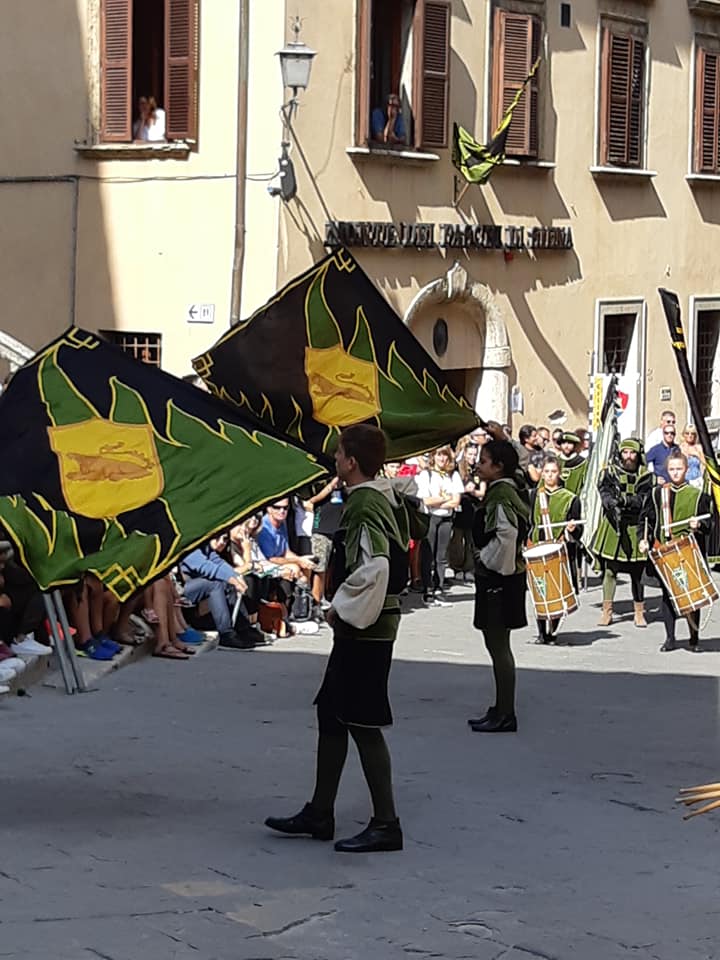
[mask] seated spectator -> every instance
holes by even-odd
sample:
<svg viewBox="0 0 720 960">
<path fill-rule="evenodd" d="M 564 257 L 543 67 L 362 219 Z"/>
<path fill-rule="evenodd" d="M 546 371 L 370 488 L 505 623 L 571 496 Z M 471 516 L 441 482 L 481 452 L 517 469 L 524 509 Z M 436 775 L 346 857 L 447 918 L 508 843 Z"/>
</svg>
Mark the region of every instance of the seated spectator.
<svg viewBox="0 0 720 960">
<path fill-rule="evenodd" d="M 376 107 L 371 113 L 371 140 L 392 145 L 405 144 L 407 140 L 405 127 L 402 112 L 401 98 L 396 94 L 392 93 L 387 96 L 386 108 Z"/>
<path fill-rule="evenodd" d="M 334 535 L 339 528 L 344 508 L 345 494 L 338 477 L 334 477 L 316 494 L 304 503 L 304 507 L 313 513 L 313 523 L 311 544 L 315 562 L 312 586 L 313 606 L 313 619 L 319 623 L 323 623 L 325 618 L 323 613 L 327 568 Z M 385 476 L 397 476 L 400 464 L 385 464 Z"/>
<path fill-rule="evenodd" d="M 117 619 L 118 611 L 118 602 L 95 575 L 87 573 L 82 582 L 69 589 L 65 595 L 65 602 L 69 623 L 75 630 L 74 643 L 77 653 L 88 658 L 101 661 L 111 660 L 121 650 L 121 645 L 110 637 L 110 633 Z"/>
<path fill-rule="evenodd" d="M 245 581 L 221 555 L 228 545 L 228 536 L 222 533 L 189 553 L 181 563 L 181 571 L 185 579 L 184 596 L 194 604 L 207 600 L 212 618 L 219 635 L 219 645 L 237 649 L 248 649 L 265 644 L 267 640 L 261 633 L 252 627 L 243 608 L 242 597 L 247 588 Z M 233 613 L 237 615 L 233 626 Z"/>
<path fill-rule="evenodd" d="M 42 595 L 30 574 L 13 558 L 12 549 L 8 543 L 8 550 L 4 552 L 0 567 L 3 579 L 2 594 L 2 602 L 0 606 L 0 641 L 9 646 L 14 655 L 49 655 L 52 648 L 38 641 L 38 636 L 44 636 L 42 629 L 46 614 Z"/>
<path fill-rule="evenodd" d="M 283 568 L 283 577 L 289 571 L 291 579 L 303 585 L 308 585 L 312 579 L 314 568 L 312 557 L 298 555 L 290 550 L 286 520 L 289 508 L 289 498 L 283 498 L 267 507 L 257 538 L 257 544 L 264 557 L 272 563 Z"/>
<path fill-rule="evenodd" d="M 155 581 L 146 589 L 146 597 L 157 617 L 155 647 L 151 656 L 166 659 L 187 660 L 196 652 L 181 639 L 182 633 L 178 628 L 178 622 L 175 591 L 170 577 L 166 576 Z"/>
<path fill-rule="evenodd" d="M 165 132 L 166 128 L 165 117 L 165 111 L 158 107 L 155 98 L 151 96 L 141 96 L 138 101 L 138 117 L 133 126 L 133 137 L 136 142 L 166 142 Z"/>
</svg>

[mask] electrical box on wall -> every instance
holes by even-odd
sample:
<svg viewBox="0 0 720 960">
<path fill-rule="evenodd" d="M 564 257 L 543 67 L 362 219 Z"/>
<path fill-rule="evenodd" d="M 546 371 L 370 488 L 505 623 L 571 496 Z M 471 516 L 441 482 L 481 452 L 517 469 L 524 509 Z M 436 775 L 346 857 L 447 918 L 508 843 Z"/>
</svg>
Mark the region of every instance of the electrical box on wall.
<svg viewBox="0 0 720 960">
<path fill-rule="evenodd" d="M 669 387 L 661 387 L 659 392 L 659 396 L 660 402 L 670 402 L 672 399 L 672 389 Z"/>
</svg>

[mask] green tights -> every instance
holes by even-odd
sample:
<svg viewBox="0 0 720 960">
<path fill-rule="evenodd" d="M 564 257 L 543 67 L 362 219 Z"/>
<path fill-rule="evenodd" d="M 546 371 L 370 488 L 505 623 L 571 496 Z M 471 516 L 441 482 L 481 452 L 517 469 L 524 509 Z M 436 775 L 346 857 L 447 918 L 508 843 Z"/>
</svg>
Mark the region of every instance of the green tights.
<svg viewBox="0 0 720 960">
<path fill-rule="evenodd" d="M 344 726 L 338 723 L 331 732 L 320 731 L 318 739 L 316 784 L 311 804 L 319 813 L 329 813 L 333 811 L 348 748 L 348 730 L 356 744 L 365 778 L 370 792 L 376 820 L 393 821 L 397 818 L 393 797 L 391 763 L 390 755 L 382 731 L 378 728 L 369 728 L 353 726 Z"/>
<path fill-rule="evenodd" d="M 510 645 L 510 629 L 502 627 L 482 629 L 485 644 L 492 661 L 496 692 L 496 701 L 495 706 L 499 714 L 503 716 L 514 713 L 515 689 L 515 663 Z"/>
</svg>

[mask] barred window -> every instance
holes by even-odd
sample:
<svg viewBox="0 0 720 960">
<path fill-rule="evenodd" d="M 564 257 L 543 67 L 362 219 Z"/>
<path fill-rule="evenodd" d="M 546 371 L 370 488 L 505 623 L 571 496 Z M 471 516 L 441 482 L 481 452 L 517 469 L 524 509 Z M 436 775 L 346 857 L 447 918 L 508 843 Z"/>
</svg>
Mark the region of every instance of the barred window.
<svg viewBox="0 0 720 960">
<path fill-rule="evenodd" d="M 161 347 L 162 335 L 155 333 L 139 333 L 123 331 L 100 331 L 100 335 L 135 359 L 156 367 L 161 367 Z"/>
</svg>

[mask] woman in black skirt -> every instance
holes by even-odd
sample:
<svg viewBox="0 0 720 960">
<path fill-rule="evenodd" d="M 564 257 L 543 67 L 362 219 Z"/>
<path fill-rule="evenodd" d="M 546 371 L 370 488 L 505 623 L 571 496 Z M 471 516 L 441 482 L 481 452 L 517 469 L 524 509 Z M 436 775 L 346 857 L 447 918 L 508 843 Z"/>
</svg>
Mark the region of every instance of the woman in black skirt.
<svg viewBox="0 0 720 960">
<path fill-rule="evenodd" d="M 492 661 L 497 699 L 483 717 L 468 720 L 473 732 L 514 732 L 518 729 L 515 708 L 515 664 L 510 645 L 510 631 L 527 625 L 525 606 L 526 579 L 523 547 L 529 526 L 529 507 L 521 496 L 514 478 L 518 469 L 518 455 L 512 444 L 501 440 L 492 440 L 483 446 L 477 473 L 487 484 L 487 491 L 482 505 L 476 514 L 473 530 L 476 586 L 474 626 L 481 630 Z"/>
</svg>

